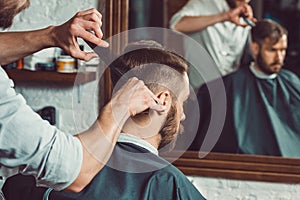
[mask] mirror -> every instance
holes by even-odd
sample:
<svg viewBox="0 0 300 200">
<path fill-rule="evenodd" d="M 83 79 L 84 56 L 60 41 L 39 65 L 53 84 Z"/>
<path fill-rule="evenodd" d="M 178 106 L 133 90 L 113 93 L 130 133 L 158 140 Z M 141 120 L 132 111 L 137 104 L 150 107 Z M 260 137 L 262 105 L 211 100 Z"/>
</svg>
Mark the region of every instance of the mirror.
<svg viewBox="0 0 300 200">
<path fill-rule="evenodd" d="M 172 153 L 163 155 L 166 159 L 171 161 L 179 155 L 181 155 L 181 157 L 172 163 L 187 175 L 194 175 L 235 179 L 264 181 L 281 182 L 300 183 L 300 159 L 276 157 L 276 156 L 244 155 L 221 153 L 209 153 L 206 157 L 199 159 L 203 156 L 199 152 L 191 151 L 184 152 L 178 151 L 173 151 Z M 130 0 L 106 0 L 105 27 L 105 36 L 108 37 L 116 34 L 129 28 L 137 28 L 128 23 L 129 17 L 133 18 L 132 14 L 130 11 Z M 187 0 L 177 0 L 176 5 L 173 0 L 166 0 L 164 1 L 160 1 L 163 14 L 159 24 L 155 24 L 152 26 L 158 26 L 167 27 L 168 20 L 172 14 L 184 5 Z M 252 0 L 252 4 L 257 18 L 261 17 L 263 0 Z M 109 80 L 109 72 L 107 72 L 105 76 L 105 97 L 106 99 L 110 98 L 111 92 L 111 86 Z M 136 26 L 141 24 L 136 23 Z M 146 9 L 150 9 L 148 6 Z"/>
</svg>

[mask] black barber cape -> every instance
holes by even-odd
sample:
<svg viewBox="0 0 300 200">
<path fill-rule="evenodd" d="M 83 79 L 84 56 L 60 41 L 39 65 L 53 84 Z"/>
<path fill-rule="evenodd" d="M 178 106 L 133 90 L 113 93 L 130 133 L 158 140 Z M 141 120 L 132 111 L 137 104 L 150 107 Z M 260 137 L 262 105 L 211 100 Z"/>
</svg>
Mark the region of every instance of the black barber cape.
<svg viewBox="0 0 300 200">
<path fill-rule="evenodd" d="M 79 193 L 63 192 L 51 191 L 49 198 L 51 200 L 122 200 L 200 200 L 204 199 L 197 189 L 193 185 L 178 169 L 168 163 L 163 159 L 151 153 L 146 149 L 130 143 L 117 143 L 108 165 L 103 168 L 86 188 Z M 24 190 L 24 188 L 29 187 L 28 177 L 24 176 L 13 177 L 16 181 L 8 180 L 4 188 L 4 193 L 9 193 L 10 199 L 16 200 L 23 199 L 19 196 L 31 196 L 30 200 L 41 199 L 40 189 L 36 193 L 31 189 Z M 123 172 L 128 170 L 133 172 L 136 171 L 141 171 L 145 170 L 150 172 L 140 173 Z M 21 191 L 25 193 L 27 191 L 31 193 L 30 195 L 26 194 L 18 195 Z M 123 171 L 116 170 L 115 167 L 122 169 Z M 35 184 L 31 181 L 31 188 Z M 131 152 L 128 154 L 123 152 Z M 153 171 L 155 168 L 158 170 Z"/>
<path fill-rule="evenodd" d="M 220 96 L 220 87 L 214 87 L 216 80 L 209 83 L 209 88 L 214 88 L 209 91 L 207 85 L 203 86 L 199 91 L 197 95 L 200 108 L 200 120 L 198 132 L 194 142 L 189 149 L 198 151 L 205 137 L 208 129 L 210 123 L 211 109 L 211 102 L 210 95 L 215 95 L 218 106 L 227 106 L 225 123 L 220 137 L 213 150 L 218 152 L 269 155 L 289 157 L 300 157 L 300 79 L 294 73 L 282 69 L 275 79 L 264 79 L 256 77 L 249 67 L 241 67 L 238 71 L 224 77 L 223 79 L 225 88 L 227 105 Z"/>
</svg>

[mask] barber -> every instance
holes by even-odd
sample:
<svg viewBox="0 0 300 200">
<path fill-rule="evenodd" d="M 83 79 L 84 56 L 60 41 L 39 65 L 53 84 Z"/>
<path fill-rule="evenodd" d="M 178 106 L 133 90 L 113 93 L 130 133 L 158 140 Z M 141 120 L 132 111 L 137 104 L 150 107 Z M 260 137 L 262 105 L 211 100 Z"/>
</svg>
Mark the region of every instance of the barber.
<svg viewBox="0 0 300 200">
<path fill-rule="evenodd" d="M 25 100 L 20 94 L 16 94 L 13 83 L 8 77 L 4 70 L 0 66 L 0 167 L 18 167 L 21 174 L 32 175 L 36 178 L 37 185 L 51 187 L 57 190 L 68 190 L 77 192 L 82 190 L 104 166 L 106 161 L 109 157 L 119 135 L 120 129 L 129 117 L 146 109 L 151 108 L 161 112 L 165 108 L 157 104 L 158 100 L 142 82 L 135 78 L 130 79 L 112 98 L 103 108 L 93 126 L 88 130 L 75 136 L 64 133 L 42 119 L 27 105 Z M 22 32 L 0 32 L 0 65 L 4 65 L 48 47 L 59 47 L 72 56 L 87 61 L 97 56 L 95 52 L 85 52 L 80 50 L 77 41 L 78 37 L 102 47 L 108 47 L 108 43 L 102 40 L 103 34 L 101 30 L 102 22 L 102 15 L 95 9 L 90 9 L 78 13 L 67 22 L 59 26 L 51 26 L 38 30 Z M 29 0 L 0 0 L 0 27 L 5 29 L 11 26 L 15 15 L 29 6 Z M 86 30 L 91 30 L 96 34 L 92 34 Z M 98 151 L 104 152 L 100 157 Z"/>
</svg>

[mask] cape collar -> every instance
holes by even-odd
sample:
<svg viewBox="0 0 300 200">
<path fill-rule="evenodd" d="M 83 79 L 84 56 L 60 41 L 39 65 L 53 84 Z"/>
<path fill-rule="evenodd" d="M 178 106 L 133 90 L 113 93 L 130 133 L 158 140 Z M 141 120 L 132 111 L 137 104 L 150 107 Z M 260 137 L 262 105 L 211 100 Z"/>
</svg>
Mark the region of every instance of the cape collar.
<svg viewBox="0 0 300 200">
<path fill-rule="evenodd" d="M 119 136 L 118 140 L 116 141 L 120 142 L 131 143 L 144 148 L 151 152 L 152 153 L 156 155 L 158 155 L 158 150 L 153 146 L 151 144 L 140 138 L 127 133 L 121 133 Z"/>
</svg>

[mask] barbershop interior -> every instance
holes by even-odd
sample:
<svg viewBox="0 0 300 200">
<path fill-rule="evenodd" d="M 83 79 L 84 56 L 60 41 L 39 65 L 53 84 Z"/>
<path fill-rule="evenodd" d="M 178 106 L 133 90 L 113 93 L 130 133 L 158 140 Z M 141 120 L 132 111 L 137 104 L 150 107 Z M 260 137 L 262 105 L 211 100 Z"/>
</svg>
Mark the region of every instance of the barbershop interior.
<svg viewBox="0 0 300 200">
<path fill-rule="evenodd" d="M 101 199 L 130 200 L 198 199 L 219 200 L 293 200 L 300 199 L 300 0 L 77 0 L 53 0 L 45 1 L 31 0 L 26 8 L 14 16 L 13 23 L 0 32 L 0 43 L 10 36 L 23 37 L 17 33 L 59 26 L 77 30 L 75 24 L 84 24 L 84 20 L 92 22 L 74 35 L 73 42 L 80 51 L 94 53 L 92 58 L 86 59 L 58 44 L 26 52 L 16 60 L 8 63 L 1 55 L 0 92 L 0 155 L 0 200 L 69 199 L 97 200 Z M 135 87 L 146 88 L 153 104 L 145 106 L 138 96 Z M 3 52 L 9 47 L 14 53 L 32 44 L 20 43 L 13 46 L 0 47 Z M 43 36 L 28 40 L 33 44 L 44 43 Z M 96 40 L 88 39 L 96 36 L 110 45 L 94 44 Z M 80 178 L 86 162 L 89 167 L 86 173 L 88 177 Z M 72 40 L 61 33 L 56 41 Z M 114 128 L 118 131 L 114 136 L 106 133 Z M 99 22 L 99 12 L 101 23 L 98 29 L 92 26 Z M 38 132 L 43 138 L 32 136 L 34 131 Z M 126 113 L 118 109 L 126 106 Z M 138 104 L 145 107 L 138 111 Z M 49 129 L 52 135 L 46 136 Z M 10 83 L 8 90 L 4 85 Z"/>
</svg>

